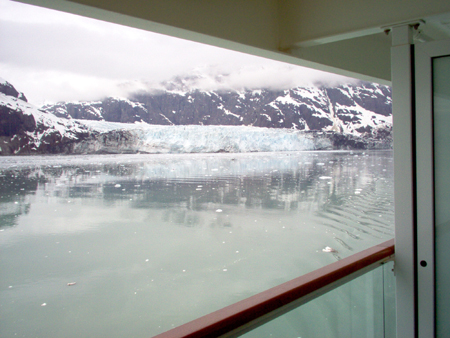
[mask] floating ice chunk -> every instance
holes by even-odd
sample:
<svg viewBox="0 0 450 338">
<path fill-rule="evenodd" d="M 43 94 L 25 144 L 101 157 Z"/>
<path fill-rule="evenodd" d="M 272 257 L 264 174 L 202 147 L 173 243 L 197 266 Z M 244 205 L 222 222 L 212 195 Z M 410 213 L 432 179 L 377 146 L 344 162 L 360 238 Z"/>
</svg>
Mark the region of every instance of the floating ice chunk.
<svg viewBox="0 0 450 338">
<path fill-rule="evenodd" d="M 324 180 L 328 180 L 333 178 L 329 176 L 328 176 L 320 176 L 319 179 Z"/>
<path fill-rule="evenodd" d="M 223 212 L 223 210 L 221 209 L 217 209 L 216 212 L 219 213 Z"/>
<path fill-rule="evenodd" d="M 121 186 L 120 184 L 117 184 L 113 187 L 118 188 L 122 187 Z"/>
<path fill-rule="evenodd" d="M 324 163 L 316 163 L 316 165 L 320 166 L 324 166 L 326 164 Z"/>
<path fill-rule="evenodd" d="M 42 303 L 41 305 L 42 307 L 48 305 L 46 303 Z"/>
</svg>

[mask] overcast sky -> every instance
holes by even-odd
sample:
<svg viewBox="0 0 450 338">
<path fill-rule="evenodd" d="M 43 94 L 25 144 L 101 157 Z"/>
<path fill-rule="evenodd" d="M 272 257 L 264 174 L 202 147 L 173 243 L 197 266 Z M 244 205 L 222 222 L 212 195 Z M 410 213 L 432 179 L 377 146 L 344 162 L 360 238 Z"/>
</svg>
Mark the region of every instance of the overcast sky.
<svg viewBox="0 0 450 338">
<path fill-rule="evenodd" d="M 344 82 L 349 80 L 342 77 L 282 63 L 145 31 L 6 0 L 0 0 L 0 76 L 14 85 L 17 90 L 24 92 L 30 102 L 39 105 L 48 102 L 75 100 L 95 100 L 107 96 L 124 96 L 137 89 L 155 88 L 160 83 L 176 76 L 202 75 L 203 79 L 196 82 L 196 86 L 203 89 L 252 88 L 270 87 L 285 88 L 297 85 L 308 85 L 318 81 Z"/>
</svg>

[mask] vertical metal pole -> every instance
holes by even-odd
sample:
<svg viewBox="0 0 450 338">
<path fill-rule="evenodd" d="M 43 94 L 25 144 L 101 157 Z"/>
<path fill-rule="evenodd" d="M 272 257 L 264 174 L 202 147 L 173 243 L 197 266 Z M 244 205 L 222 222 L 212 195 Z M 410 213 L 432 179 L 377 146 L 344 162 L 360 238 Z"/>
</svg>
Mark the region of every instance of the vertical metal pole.
<svg viewBox="0 0 450 338">
<path fill-rule="evenodd" d="M 391 68 L 392 76 L 393 104 L 394 148 L 395 216 L 395 248 L 396 252 L 395 265 L 397 304 L 397 338 L 412 338 L 417 336 L 416 318 L 417 320 L 416 281 L 416 261 L 415 200 L 415 151 L 414 147 L 415 141 L 414 118 L 414 78 L 413 65 L 414 61 L 412 31 L 412 27 L 408 24 L 392 28 Z"/>
</svg>

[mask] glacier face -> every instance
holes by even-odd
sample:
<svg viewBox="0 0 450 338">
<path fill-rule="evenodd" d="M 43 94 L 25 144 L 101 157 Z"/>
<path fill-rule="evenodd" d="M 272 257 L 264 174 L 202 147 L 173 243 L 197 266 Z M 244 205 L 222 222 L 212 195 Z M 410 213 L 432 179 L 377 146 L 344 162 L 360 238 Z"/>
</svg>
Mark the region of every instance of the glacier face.
<svg viewBox="0 0 450 338">
<path fill-rule="evenodd" d="M 169 100 L 157 112 L 161 123 L 150 124 L 145 121 L 152 110 L 148 102 L 139 102 L 128 99 L 110 98 L 96 102 L 83 102 L 61 103 L 50 107 L 38 108 L 26 102 L 17 91 L 0 92 L 0 155 L 23 154 L 58 154 L 137 153 L 191 153 L 295 151 L 325 149 L 362 149 L 391 147 L 390 129 L 382 127 L 390 123 L 391 116 L 388 108 L 375 116 L 371 109 L 379 103 L 379 98 L 372 93 L 372 103 L 367 98 L 356 104 L 358 98 L 369 95 L 367 90 L 358 90 L 353 87 L 343 88 L 333 95 L 336 99 L 332 103 L 329 96 L 324 96 L 321 88 L 300 88 L 283 91 L 283 95 L 276 95 L 271 91 L 259 90 L 220 94 L 211 92 L 171 93 L 165 96 L 176 95 L 178 99 L 185 98 L 191 105 L 196 101 L 197 95 L 208 97 L 221 103 L 216 107 L 222 114 L 202 116 L 203 121 L 235 121 L 236 124 L 217 125 L 200 122 L 187 124 L 188 120 L 193 122 L 195 116 L 181 109 L 181 102 L 176 111 L 172 106 L 173 102 Z M 258 119 L 279 125 L 292 122 L 292 128 L 277 128 L 258 125 Z M 249 125 L 243 125 L 250 114 L 257 119 Z M 342 108 L 349 95 L 356 99 Z M 153 98 L 164 103 L 164 94 Z M 310 116 L 300 113 L 306 105 Z M 199 105 L 206 113 L 214 108 L 205 109 L 204 102 Z M 183 123 L 174 123 L 176 117 L 180 117 Z M 384 93 L 375 84 L 372 89 Z M 264 107 L 264 114 L 254 107 Z M 390 104 L 389 97 L 385 97 L 386 105 Z M 14 87 L 5 81 L 4 87 Z M 230 105 L 238 107 L 239 111 L 233 110 Z M 121 121 L 111 123 L 107 119 Z M 297 123 L 291 121 L 295 115 Z M 348 115 L 350 123 L 345 123 Z M 169 115 L 170 119 L 162 113 Z"/>
<path fill-rule="evenodd" d="M 82 121 L 94 132 L 102 131 L 104 137 L 120 130 L 125 130 L 130 142 L 126 142 L 114 144 L 115 150 L 111 149 L 107 151 L 100 135 L 99 141 L 90 143 L 88 153 L 97 152 L 117 152 L 166 153 L 206 153 L 229 152 L 235 153 L 248 152 L 267 152 L 312 150 L 316 148 L 316 143 L 311 136 L 295 130 L 266 128 L 243 126 L 203 126 L 199 125 L 177 126 L 169 126 L 151 125 L 144 123 L 128 124 L 124 129 L 122 124 L 117 123 L 90 121 Z M 75 147 L 74 152 L 84 152 L 82 142 L 79 147 Z"/>
</svg>

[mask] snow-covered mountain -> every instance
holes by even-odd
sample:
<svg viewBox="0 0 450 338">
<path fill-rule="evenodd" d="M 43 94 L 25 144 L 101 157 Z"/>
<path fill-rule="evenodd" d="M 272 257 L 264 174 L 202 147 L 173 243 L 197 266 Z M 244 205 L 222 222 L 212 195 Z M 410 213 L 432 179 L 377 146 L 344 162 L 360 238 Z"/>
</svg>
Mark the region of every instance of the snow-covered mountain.
<svg viewBox="0 0 450 338">
<path fill-rule="evenodd" d="M 6 81 L 0 78 L 0 91 L 4 88 L 13 88 L 15 91 L 0 92 L 0 155 L 40 153 L 61 153 L 70 152 L 72 145 L 89 137 L 90 133 L 86 126 L 74 120 L 64 120 L 39 109 L 23 100 L 23 94 L 17 92 L 13 86 Z"/>
<path fill-rule="evenodd" d="M 252 152 L 259 151 L 290 151 L 324 149 L 349 149 L 390 148 L 391 141 L 390 91 L 388 87 L 366 84 L 366 89 L 357 91 L 356 87 L 339 87 L 334 93 L 332 89 L 303 88 L 276 92 L 268 90 L 220 93 L 196 91 L 186 92 L 165 91 L 155 94 L 139 94 L 130 99 L 109 98 L 98 102 L 59 103 L 55 105 L 38 108 L 26 102 L 25 96 L 4 80 L 0 79 L 0 155 L 62 153 L 73 154 L 116 153 Z M 378 105 L 382 108 L 377 114 L 370 110 Z M 345 99 L 349 102 L 349 92 L 354 99 L 344 108 Z M 287 123 L 293 123 L 291 128 L 279 128 Z M 272 122 L 265 126 L 260 125 L 268 122 Z"/>
<path fill-rule="evenodd" d="M 273 128 L 284 128 L 311 131 L 333 131 L 365 137 L 376 137 L 380 130 L 390 133 L 392 126 L 392 106 L 391 89 L 387 86 L 364 82 L 352 85 L 343 85 L 336 87 L 299 87 L 280 91 L 264 89 L 258 90 L 226 91 L 212 91 L 188 90 L 172 84 L 168 89 L 150 93 L 137 93 L 129 99 L 108 98 L 97 102 L 61 102 L 54 105 L 47 105 L 42 108 L 58 117 L 128 123 L 141 122 L 162 125 L 240 125 Z"/>
</svg>

